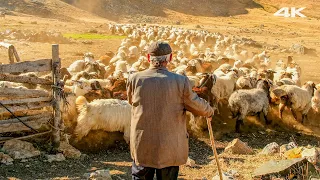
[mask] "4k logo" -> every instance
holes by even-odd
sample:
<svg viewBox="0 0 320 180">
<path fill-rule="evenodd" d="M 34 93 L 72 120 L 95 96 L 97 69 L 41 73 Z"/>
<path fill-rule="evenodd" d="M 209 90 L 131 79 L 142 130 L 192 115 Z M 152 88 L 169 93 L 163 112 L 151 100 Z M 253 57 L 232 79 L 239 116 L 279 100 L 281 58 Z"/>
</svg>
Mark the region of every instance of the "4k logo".
<svg viewBox="0 0 320 180">
<path fill-rule="evenodd" d="M 303 17 L 307 17 L 305 15 L 300 12 L 304 9 L 306 8 L 304 7 L 300 7 L 302 8 L 297 9 L 294 7 L 288 8 L 290 7 L 284 7 L 282 8 L 275 13 L 274 12 L 274 16 L 287 17 L 294 17 L 299 16 L 305 18 Z"/>
</svg>

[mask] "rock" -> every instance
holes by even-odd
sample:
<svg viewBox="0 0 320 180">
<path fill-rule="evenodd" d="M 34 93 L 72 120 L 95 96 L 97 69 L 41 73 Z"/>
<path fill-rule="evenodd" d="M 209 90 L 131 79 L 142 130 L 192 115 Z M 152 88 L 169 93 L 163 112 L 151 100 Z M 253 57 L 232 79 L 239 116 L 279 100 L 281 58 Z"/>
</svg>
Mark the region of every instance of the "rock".
<svg viewBox="0 0 320 180">
<path fill-rule="evenodd" d="M 225 149 L 224 152 L 235 154 L 252 154 L 253 152 L 252 148 L 247 145 L 247 144 L 243 142 L 239 139 L 237 139 L 239 138 L 235 139 L 231 142 L 228 145 Z"/>
<path fill-rule="evenodd" d="M 238 174 L 237 171 L 233 170 L 228 171 L 230 172 L 222 172 L 223 180 L 232 180 L 236 179 L 234 177 Z M 212 180 L 220 180 L 220 177 L 218 173 L 217 175 L 212 178 Z"/>
<path fill-rule="evenodd" d="M 37 24 L 37 21 L 32 21 L 31 24 Z"/>
<path fill-rule="evenodd" d="M 84 44 L 93 44 L 93 41 L 87 40 L 81 42 Z"/>
<path fill-rule="evenodd" d="M 34 147 L 31 143 L 19 140 L 7 140 L 3 146 L 3 150 L 9 154 L 13 159 L 22 159 L 34 157 L 40 155 L 40 151 L 35 148 Z"/>
<path fill-rule="evenodd" d="M 201 28 L 201 26 L 200 25 L 196 25 L 195 28 Z"/>
<path fill-rule="evenodd" d="M 308 48 L 300 44 L 293 44 L 290 49 L 290 51 L 298 54 L 305 54 L 316 55 L 316 49 L 310 48 Z"/>
<path fill-rule="evenodd" d="M 272 142 L 274 143 L 271 143 L 265 146 L 264 148 L 259 154 L 269 155 L 271 154 L 278 153 L 280 152 L 280 148 L 278 144 L 276 142 Z"/>
<path fill-rule="evenodd" d="M 299 176 L 296 178 L 290 178 L 291 179 L 302 179 L 300 175 L 300 168 L 305 168 L 308 163 L 307 159 L 301 158 L 294 158 L 296 159 L 284 160 L 271 160 L 261 165 L 261 166 L 254 170 L 253 175 L 254 179 L 258 178 L 259 179 L 270 179 L 270 175 L 281 175 L 278 177 L 287 177 L 295 172 L 294 174 Z M 294 169 L 299 169 L 297 174 L 296 172 L 298 171 L 294 171 Z M 290 179 L 288 178 L 286 178 L 286 179 Z"/>
<path fill-rule="evenodd" d="M 85 173 L 83 176 L 87 179 L 105 180 L 112 180 L 109 170 L 108 169 L 106 170 L 98 170 L 94 172 L 90 173 Z"/>
<path fill-rule="evenodd" d="M 64 141 L 60 143 L 60 146 L 58 150 L 63 153 L 63 154 L 66 158 L 79 159 L 80 159 L 81 155 L 81 152 L 77 149 L 72 146 L 68 143 Z"/>
<path fill-rule="evenodd" d="M 9 165 L 13 164 L 13 160 L 14 161 L 9 155 L 5 154 L 2 152 L 0 152 L 0 163 L 7 165 Z"/>
<path fill-rule="evenodd" d="M 20 162 L 22 163 L 27 162 L 29 161 L 26 159 L 22 159 Z"/>
<path fill-rule="evenodd" d="M 301 154 L 304 148 L 302 147 L 296 147 L 287 151 L 283 154 L 283 157 L 288 159 L 301 158 L 302 156 Z"/>
<path fill-rule="evenodd" d="M 298 146 L 293 142 L 290 142 L 290 143 L 282 145 L 281 147 L 280 145 L 280 156 L 283 156 L 285 152 Z"/>
<path fill-rule="evenodd" d="M 188 157 L 187 161 L 185 165 L 193 168 L 194 167 L 196 166 L 196 162 L 194 160 L 189 157 Z"/>
<path fill-rule="evenodd" d="M 64 155 L 61 153 L 59 153 L 55 155 L 47 155 L 48 162 L 50 162 L 50 163 L 54 161 L 64 161 L 65 159 Z"/>
<path fill-rule="evenodd" d="M 318 157 L 319 153 L 317 149 L 315 148 L 305 148 L 301 153 L 302 158 L 306 158 L 310 163 L 315 164 L 318 162 Z"/>
<path fill-rule="evenodd" d="M 180 21 L 176 21 L 175 25 L 176 24 L 177 25 L 181 25 L 181 22 Z"/>
<path fill-rule="evenodd" d="M 299 44 L 293 44 L 290 49 L 290 51 L 300 54 L 304 54 L 305 52 L 305 47 L 303 45 Z"/>
</svg>

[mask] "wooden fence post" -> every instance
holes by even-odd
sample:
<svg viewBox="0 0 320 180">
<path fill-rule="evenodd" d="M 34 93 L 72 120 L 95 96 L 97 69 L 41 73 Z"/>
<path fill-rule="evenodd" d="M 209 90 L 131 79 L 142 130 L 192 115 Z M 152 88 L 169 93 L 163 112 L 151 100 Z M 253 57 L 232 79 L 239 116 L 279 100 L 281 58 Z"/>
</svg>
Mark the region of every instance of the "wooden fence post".
<svg viewBox="0 0 320 180">
<path fill-rule="evenodd" d="M 52 47 L 52 66 L 53 86 L 54 84 L 53 91 L 53 100 L 54 98 L 53 105 L 54 117 L 52 134 L 53 140 L 53 149 L 56 150 L 59 148 L 60 144 L 60 128 L 61 118 L 60 103 L 61 99 L 59 91 L 60 91 L 59 86 L 60 88 L 60 72 L 61 64 L 59 56 L 59 45 L 57 44 L 53 44 Z"/>
<path fill-rule="evenodd" d="M 12 45 L 11 44 L 8 48 L 9 63 L 12 64 L 14 64 L 14 46 Z"/>
</svg>

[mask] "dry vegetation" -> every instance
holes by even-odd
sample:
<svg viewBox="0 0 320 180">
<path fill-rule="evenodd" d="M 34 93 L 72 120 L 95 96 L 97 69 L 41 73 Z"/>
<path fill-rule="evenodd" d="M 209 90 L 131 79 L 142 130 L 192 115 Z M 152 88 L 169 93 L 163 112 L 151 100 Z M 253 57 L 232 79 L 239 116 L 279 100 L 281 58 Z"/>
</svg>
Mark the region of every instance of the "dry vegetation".
<svg viewBox="0 0 320 180">
<path fill-rule="evenodd" d="M 107 23 L 114 21 L 125 23 L 147 23 L 154 24 L 175 25 L 180 21 L 182 27 L 194 29 L 196 25 L 213 32 L 219 32 L 253 39 L 269 47 L 288 49 L 293 43 L 298 43 L 310 48 L 314 48 L 320 53 L 320 15 L 318 11 L 320 4 L 317 0 L 270 1 L 264 0 L 231 0 L 227 2 L 220 0 L 209 1 L 205 0 L 198 1 L 188 0 L 184 1 L 166 0 L 159 3 L 155 1 L 141 1 L 133 0 L 126 2 L 115 0 L 94 0 L 88 5 L 86 0 L 0 0 L 0 11 L 6 11 L 8 15 L 4 19 L 0 19 L 0 31 L 10 30 L 33 31 L 37 32 L 44 31 L 50 31 L 61 32 L 66 37 L 71 38 L 70 43 L 60 44 L 60 55 L 63 66 L 69 66 L 74 60 L 82 58 L 84 52 L 92 52 L 97 58 L 109 50 L 114 51 L 119 47 L 122 36 L 108 36 Z M 49 164 L 42 161 L 42 157 L 8 166 L 1 165 L 0 172 L 0 179 L 6 179 L 12 177 L 23 179 L 69 179 L 81 179 L 84 173 L 98 169 L 109 168 L 114 178 L 130 179 L 130 170 L 131 160 L 127 145 L 121 141 L 117 146 L 110 150 L 103 150 L 97 154 L 90 154 L 85 158 L 79 161 L 69 161 Z M 286 131 L 283 133 L 267 130 L 262 127 L 257 127 L 254 121 L 246 127 L 245 134 L 239 138 L 248 143 L 257 151 L 261 150 L 267 143 L 274 142 L 281 144 L 288 143 L 291 136 L 295 137 L 299 145 L 309 145 L 319 146 L 319 138 Z M 181 167 L 180 179 L 191 179 L 212 178 L 216 172 L 216 167 L 214 163 L 209 163 L 213 160 L 208 137 L 201 139 L 191 139 L 190 146 L 190 156 L 200 165 L 196 168 Z M 223 170 L 233 169 L 238 171 L 240 175 L 238 179 L 250 179 L 254 169 L 262 163 L 272 159 L 279 159 L 278 155 L 265 157 L 248 155 L 238 156 L 232 156 L 222 155 L 223 163 Z M 27 60 L 51 57 L 51 43 L 10 40 L 9 42 L 15 45 L 22 60 Z M 320 84 L 319 57 L 308 55 L 299 55 L 293 54 L 294 59 L 302 68 L 302 81 L 311 80 Z M 276 17 L 272 15 L 278 7 L 306 7 L 305 13 L 309 18 L 288 18 Z M 230 121 L 225 128 L 217 128 L 225 125 L 214 124 L 215 135 L 221 141 L 230 141 L 236 136 L 231 133 L 222 135 L 223 129 L 234 128 Z M 319 122 L 311 122 L 301 129 L 320 135 Z M 270 59 L 274 62 L 279 59 L 285 59 L 291 53 L 272 53 Z M 7 50 L 0 47 L 0 62 L 8 64 Z M 291 119 L 287 119 L 285 124 L 292 126 L 295 122 Z M 97 33 L 91 33 L 93 29 Z"/>
</svg>

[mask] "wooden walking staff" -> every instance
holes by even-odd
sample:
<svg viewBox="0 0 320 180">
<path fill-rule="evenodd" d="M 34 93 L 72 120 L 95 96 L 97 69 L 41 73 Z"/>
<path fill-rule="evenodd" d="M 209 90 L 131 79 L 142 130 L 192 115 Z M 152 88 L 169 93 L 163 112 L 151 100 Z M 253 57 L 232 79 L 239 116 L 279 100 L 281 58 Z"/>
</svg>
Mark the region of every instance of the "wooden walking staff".
<svg viewBox="0 0 320 180">
<path fill-rule="evenodd" d="M 210 138 L 211 142 L 211 146 L 214 154 L 218 169 L 220 180 L 223 180 L 223 177 L 221 169 L 219 162 L 218 155 L 215 145 L 214 136 L 213 137 L 213 132 L 211 124 L 211 120 L 208 118 L 207 117 L 207 122 Z"/>
</svg>

